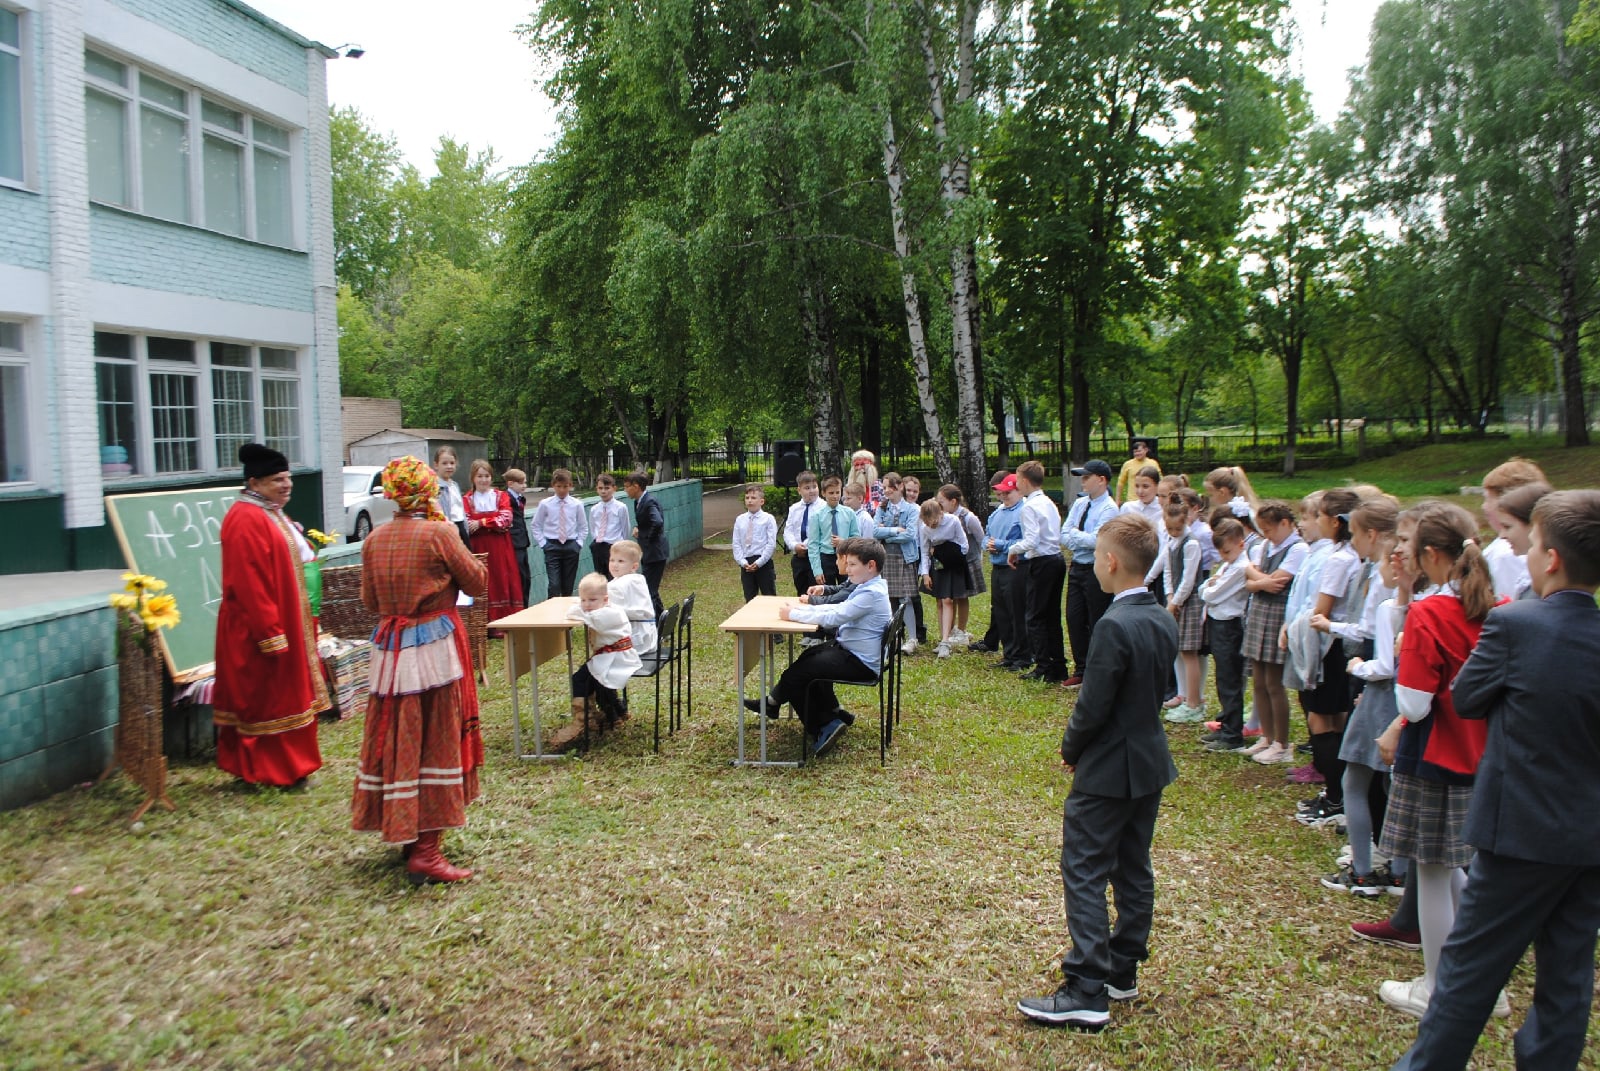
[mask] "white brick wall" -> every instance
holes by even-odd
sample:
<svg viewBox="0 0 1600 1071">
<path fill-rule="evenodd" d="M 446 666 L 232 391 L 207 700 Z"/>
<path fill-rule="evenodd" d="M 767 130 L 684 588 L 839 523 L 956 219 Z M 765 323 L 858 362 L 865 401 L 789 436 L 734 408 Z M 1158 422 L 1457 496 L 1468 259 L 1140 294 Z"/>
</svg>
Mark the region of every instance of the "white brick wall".
<svg viewBox="0 0 1600 1071">
<path fill-rule="evenodd" d="M 315 348 L 314 353 L 315 377 L 313 385 L 318 428 L 319 461 L 323 474 L 324 530 L 337 531 L 343 519 L 342 477 L 343 444 L 341 430 L 338 341 L 331 176 L 331 152 L 325 58 L 314 49 L 306 49 L 308 88 L 306 138 L 309 192 L 308 238 L 314 291 Z"/>
<path fill-rule="evenodd" d="M 81 71 L 84 45 L 83 13 L 80 0 L 55 0 L 43 11 L 44 60 L 42 72 L 45 154 L 51 234 L 50 353 L 55 385 L 51 439 L 60 445 L 51 458 L 57 467 L 56 483 L 65 493 L 65 522 L 68 527 L 92 527 L 104 524 L 90 305 L 89 298 L 91 251 L 85 119 Z"/>
</svg>

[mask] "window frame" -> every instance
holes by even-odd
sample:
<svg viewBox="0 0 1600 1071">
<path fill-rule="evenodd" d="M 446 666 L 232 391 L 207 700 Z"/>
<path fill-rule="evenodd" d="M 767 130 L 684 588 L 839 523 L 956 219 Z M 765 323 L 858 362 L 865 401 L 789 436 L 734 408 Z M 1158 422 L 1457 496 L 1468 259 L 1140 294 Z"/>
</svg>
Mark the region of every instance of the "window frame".
<svg viewBox="0 0 1600 1071">
<path fill-rule="evenodd" d="M 40 427 L 37 398 L 34 353 L 37 348 L 37 322 L 35 318 L 9 314 L 0 314 L 0 322 L 17 326 L 20 339 L 20 349 L 0 348 L 0 369 L 19 368 L 21 380 L 21 401 L 18 409 L 25 424 L 17 442 L 22 452 L 23 478 L 11 480 L 7 472 L 0 468 L 0 490 L 13 490 L 37 486 L 41 476 L 39 466 L 43 458 L 37 440 Z"/>
<path fill-rule="evenodd" d="M 9 45 L 0 44 L 0 51 L 17 55 L 19 71 L 18 91 L 19 95 L 17 120 L 19 124 L 21 160 L 21 174 L 15 177 L 0 174 L 0 187 L 33 191 L 37 185 L 36 163 L 34 146 L 33 73 L 33 30 L 34 14 L 32 10 L 0 2 L 0 8 L 16 16 L 18 23 L 18 43 L 14 51 Z"/>
<path fill-rule="evenodd" d="M 95 325 L 94 332 L 129 337 L 131 358 L 94 356 L 95 363 L 133 366 L 133 441 L 129 459 L 135 471 L 127 475 L 103 477 L 107 485 L 237 472 L 236 457 L 222 457 L 218 442 L 216 372 L 247 373 L 250 393 L 249 441 L 263 442 L 266 428 L 264 381 L 271 380 L 292 383 L 297 423 L 291 465 L 310 466 L 306 424 L 302 418 L 306 388 L 305 347 L 162 332 L 145 332 Z M 157 375 L 175 375 L 187 378 L 193 383 L 194 446 L 197 469 L 159 471 L 156 466 L 155 419 L 152 378 Z M 191 362 L 150 356 L 149 340 L 152 336 L 189 341 L 195 359 Z M 243 347 L 249 354 L 248 363 L 214 363 L 212 344 Z M 293 354 L 294 369 L 264 368 L 261 359 L 263 348 Z M 97 414 L 101 403 L 96 372 Z M 224 406 L 238 399 L 222 398 Z"/>
<path fill-rule="evenodd" d="M 104 204 L 151 218 L 196 227 L 208 232 L 279 249 L 306 251 L 304 210 L 296 195 L 295 171 L 304 148 L 303 129 L 279 117 L 259 113 L 221 93 L 134 60 L 91 39 L 85 39 L 82 76 L 85 95 L 92 90 L 122 102 L 123 170 L 127 178 L 126 203 L 91 198 L 91 203 Z M 144 152 L 140 116 L 145 107 L 171 119 L 181 115 L 165 102 L 144 97 L 139 81 L 146 76 L 184 92 L 186 98 L 182 115 L 187 153 L 185 164 L 187 204 L 184 218 L 175 220 L 153 212 L 147 207 L 143 179 Z M 241 150 L 241 231 L 235 232 L 214 226 L 207 220 L 205 150 L 208 137 L 224 141 Z M 286 243 L 262 237 L 256 175 L 258 153 L 286 162 L 289 179 L 285 207 L 289 218 L 285 221 Z M 87 69 L 89 53 L 123 67 L 129 84 L 122 86 Z M 234 130 L 205 117 L 205 104 L 240 114 L 242 130 Z M 256 134 L 257 122 L 285 135 L 289 147 L 282 149 Z"/>
</svg>

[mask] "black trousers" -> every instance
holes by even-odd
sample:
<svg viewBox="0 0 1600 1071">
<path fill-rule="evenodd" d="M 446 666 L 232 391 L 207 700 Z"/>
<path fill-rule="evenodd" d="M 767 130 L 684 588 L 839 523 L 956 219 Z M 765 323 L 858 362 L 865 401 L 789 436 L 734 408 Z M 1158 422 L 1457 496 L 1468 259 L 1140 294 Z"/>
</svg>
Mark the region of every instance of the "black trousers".
<svg viewBox="0 0 1600 1071">
<path fill-rule="evenodd" d="M 1219 719 L 1222 732 L 1242 740 L 1243 728 L 1245 665 L 1242 649 L 1244 630 L 1244 617 L 1240 617 L 1227 620 L 1210 619 L 1207 625 L 1212 656 L 1215 666 L 1215 682 L 1221 708 Z"/>
<path fill-rule="evenodd" d="M 816 583 L 812 572 L 809 554 L 795 554 L 791 553 L 791 573 L 797 596 L 805 594 L 809 588 Z"/>
<path fill-rule="evenodd" d="M 531 569 L 528 557 L 528 549 L 526 545 L 519 547 L 513 544 L 514 555 L 517 563 L 521 584 L 522 602 L 524 606 L 530 605 L 531 597 Z"/>
<path fill-rule="evenodd" d="M 822 578 L 821 583 L 829 585 L 836 585 L 840 583 L 841 575 L 838 570 L 836 554 L 823 554 L 816 563 L 812 565 L 813 569 L 820 571 Z"/>
<path fill-rule="evenodd" d="M 1018 578 L 1026 592 L 1026 640 L 1038 673 L 1060 679 L 1067 677 L 1063 654 L 1061 603 L 1066 570 L 1065 561 L 1060 555 L 1050 555 L 1027 560 L 1026 573 Z"/>
<path fill-rule="evenodd" d="M 780 676 L 771 694 L 771 699 L 793 706 L 807 731 L 814 734 L 834 718 L 839 706 L 832 681 L 837 680 L 871 683 L 876 681 L 876 675 L 854 655 L 835 641 L 831 640 L 805 650 Z M 811 686 L 812 682 L 825 679 L 830 682 Z M 847 723 L 853 722 L 853 717 L 846 717 Z"/>
<path fill-rule="evenodd" d="M 1148 942 L 1153 920 L 1155 886 L 1150 851 L 1162 792 L 1134 798 L 1103 797 L 1072 791 L 1064 804 L 1061 867 L 1071 945 L 1062 962 L 1064 975 L 1082 981 L 1092 991 L 1109 979 L 1127 979 L 1148 956 Z M 1115 928 L 1111 926 L 1105 895 L 1108 882 L 1112 888 L 1117 914 Z"/>
<path fill-rule="evenodd" d="M 1464 1069 L 1500 992 L 1530 944 L 1536 949 L 1534 1002 L 1514 1039 L 1515 1066 L 1521 1071 L 1564 1071 L 1577 1067 L 1583 1053 L 1594 989 L 1596 932 L 1600 925 L 1600 867 L 1547 864 L 1515 859 L 1479 849 L 1473 859 L 1453 928 L 1443 949 L 1434 991 L 1412 1048 L 1394 1065 L 1395 1071 Z"/>
<path fill-rule="evenodd" d="M 667 563 L 665 559 L 657 561 L 643 561 L 640 565 L 640 573 L 644 576 L 652 601 L 655 613 L 658 619 L 663 611 L 664 606 L 660 596 L 660 586 Z"/>
<path fill-rule="evenodd" d="M 1008 659 L 1012 654 L 1015 643 L 1014 624 L 1011 614 L 1011 588 L 1015 572 L 1005 565 L 991 565 L 990 602 L 991 608 L 989 626 L 983 638 L 984 645 L 994 651 L 1003 650 Z"/>
<path fill-rule="evenodd" d="M 1079 675 L 1083 673 L 1094 626 L 1110 606 L 1111 597 L 1104 592 L 1094 574 L 1092 564 L 1072 564 L 1070 570 L 1066 601 L 1066 620 L 1074 673 Z"/>
<path fill-rule="evenodd" d="M 775 569 L 770 559 L 753 572 L 741 569 L 740 575 L 745 601 L 748 602 L 759 594 L 770 596 L 775 595 Z"/>
<path fill-rule="evenodd" d="M 574 594 L 578 563 L 579 551 L 576 542 L 570 540 L 565 544 L 547 545 L 543 549 L 547 581 L 547 597 L 570 596 Z"/>
<path fill-rule="evenodd" d="M 608 580 L 612 579 L 609 562 L 612 544 L 608 543 L 591 543 L 590 552 L 593 571 L 603 574 Z"/>
<path fill-rule="evenodd" d="M 1027 625 L 1028 573 L 1029 567 L 1026 561 L 1018 561 L 1016 567 L 1002 566 L 996 569 L 997 574 L 1003 569 L 1009 578 L 1008 609 L 1011 617 L 1012 641 L 1005 649 L 1005 660 L 1019 666 L 1032 663 L 1034 659 L 1029 641 Z"/>
</svg>

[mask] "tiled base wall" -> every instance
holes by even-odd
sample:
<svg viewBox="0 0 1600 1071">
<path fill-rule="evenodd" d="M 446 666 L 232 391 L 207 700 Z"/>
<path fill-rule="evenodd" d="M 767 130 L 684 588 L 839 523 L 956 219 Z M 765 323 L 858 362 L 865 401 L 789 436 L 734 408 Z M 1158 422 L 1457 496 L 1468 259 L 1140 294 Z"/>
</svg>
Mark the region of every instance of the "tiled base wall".
<svg viewBox="0 0 1600 1071">
<path fill-rule="evenodd" d="M 0 614 L 0 809 L 13 808 L 97 777 L 111 757 L 118 704 L 114 613 L 102 596 Z"/>
</svg>

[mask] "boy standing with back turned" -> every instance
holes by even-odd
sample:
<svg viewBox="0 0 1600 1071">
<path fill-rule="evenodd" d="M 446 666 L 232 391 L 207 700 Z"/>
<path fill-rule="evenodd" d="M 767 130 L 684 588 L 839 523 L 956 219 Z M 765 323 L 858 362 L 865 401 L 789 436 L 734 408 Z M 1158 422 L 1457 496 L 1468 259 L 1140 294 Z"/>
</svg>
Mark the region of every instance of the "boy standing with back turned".
<svg viewBox="0 0 1600 1071">
<path fill-rule="evenodd" d="M 1167 668 L 1178 654 L 1178 626 L 1142 583 L 1158 552 L 1158 536 L 1147 520 L 1132 514 L 1114 517 L 1100 526 L 1093 555 L 1096 580 L 1113 601 L 1093 633 L 1084 667 L 1085 677 L 1061 744 L 1062 763 L 1075 777 L 1064 807 L 1061 867 L 1071 945 L 1061 964 L 1066 979 L 1053 995 L 1021 1000 L 1017 1008 L 1034 1021 L 1098 1031 L 1109 1022 L 1108 999 L 1131 1000 L 1137 997 L 1137 966 L 1147 957 L 1156 888 L 1149 855 L 1162 792 L 1177 776 L 1160 716 Z M 1104 892 L 1111 882 L 1119 915 L 1112 929 Z"/>
</svg>

